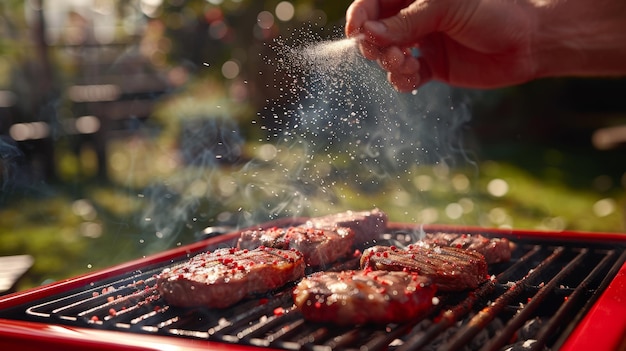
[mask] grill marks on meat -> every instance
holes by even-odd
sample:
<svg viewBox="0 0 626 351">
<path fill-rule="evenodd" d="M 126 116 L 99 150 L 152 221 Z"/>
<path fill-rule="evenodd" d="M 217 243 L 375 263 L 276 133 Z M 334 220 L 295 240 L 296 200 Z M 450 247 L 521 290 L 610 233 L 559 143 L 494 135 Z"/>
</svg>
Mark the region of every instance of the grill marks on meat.
<svg viewBox="0 0 626 351">
<path fill-rule="evenodd" d="M 260 246 L 264 246 L 285 249 L 295 249 L 302 253 L 307 264 L 311 266 L 320 266 L 337 261 L 339 259 L 351 253 L 352 247 L 354 240 L 354 232 L 348 228 L 338 227 L 321 229 L 304 226 L 296 226 L 298 227 L 278 228 L 272 228 L 264 230 L 252 230 L 244 231 L 238 240 L 237 247 L 241 249 L 245 248 L 250 249 Z"/>
<path fill-rule="evenodd" d="M 488 264 L 510 261 L 511 254 L 515 245 L 505 238 L 488 238 L 478 234 L 465 234 L 438 232 L 436 233 L 428 233 L 422 240 L 423 243 L 436 246 L 448 246 L 477 251 L 483 255 Z"/>
<path fill-rule="evenodd" d="M 305 225 L 310 227 L 321 228 L 343 227 L 352 229 L 355 235 L 355 244 L 361 244 L 371 242 L 375 239 L 379 238 L 381 234 L 383 234 L 387 228 L 388 220 L 387 214 L 379 209 L 374 209 L 369 211 L 349 211 L 313 218 L 307 221 Z"/>
<path fill-rule="evenodd" d="M 267 292 L 299 279 L 304 276 L 305 264 L 302 254 L 294 250 L 286 250 L 264 247 L 260 247 L 253 250 L 221 249 L 196 255 L 187 262 L 174 268 L 165 270 L 157 276 L 157 288 L 162 297 L 171 305 L 182 307 L 193 307 L 202 306 L 212 308 L 225 308 L 243 299 L 251 294 Z"/>
<path fill-rule="evenodd" d="M 303 279 L 292 292 L 295 304 L 307 320 L 318 322 L 331 322 L 342 325 L 349 325 L 367 323 L 383 323 L 402 322 L 416 318 L 429 310 L 437 288 L 431 282 L 429 278 L 411 273 L 399 271 L 387 271 L 355 270 L 338 272 L 319 272 Z"/>
<path fill-rule="evenodd" d="M 265 246 L 285 249 L 290 248 L 302 252 L 308 265 L 316 267 L 335 262 L 342 257 L 350 255 L 354 244 L 362 244 L 378 238 L 387 228 L 388 218 L 386 214 L 378 209 L 368 211 L 349 211 L 312 218 L 302 225 L 286 228 L 273 228 L 262 230 L 248 230 L 241 233 L 236 246 L 241 249 L 245 248 L 252 249 L 262 245 Z"/>
<path fill-rule="evenodd" d="M 474 251 L 450 247 L 432 247 L 416 245 L 411 245 L 406 249 L 399 249 L 395 247 L 375 246 L 365 250 L 361 258 L 361 268 L 376 270 L 403 271 L 415 272 L 420 275 L 430 278 L 440 291 L 459 291 L 476 288 L 481 283 L 488 279 L 487 264 L 482 254 Z"/>
</svg>

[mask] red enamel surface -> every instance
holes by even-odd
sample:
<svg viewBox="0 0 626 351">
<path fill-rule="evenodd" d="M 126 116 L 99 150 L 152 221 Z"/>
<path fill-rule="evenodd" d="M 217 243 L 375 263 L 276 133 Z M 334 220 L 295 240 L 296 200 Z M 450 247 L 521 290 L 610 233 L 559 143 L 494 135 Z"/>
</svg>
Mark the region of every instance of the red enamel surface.
<svg viewBox="0 0 626 351">
<path fill-rule="evenodd" d="M 146 335 L 104 330 L 99 330 L 40 323 L 0 319 L 0 349 L 5 350 L 103 350 L 135 351 L 144 350 L 229 350 L 252 351 L 260 348 L 248 346 L 152 335 Z M 626 347 L 626 265 L 624 265 L 593 307 L 573 332 L 561 350 L 567 351 L 590 350 L 611 351 Z M 199 252 L 212 245 L 233 240 L 238 237 L 239 232 L 234 232 L 137 260 L 92 273 L 61 281 L 44 286 L 0 297 L 0 309 L 39 300 L 51 295 L 82 287 L 92 282 L 112 277 L 150 265 L 169 261 L 180 256 Z M 576 242 L 626 242 L 626 234 L 614 233 L 594 233 L 563 231 L 559 232 L 550 232 L 526 230 L 511 230 L 458 226 L 431 225 L 423 227 L 426 232 L 435 230 L 470 233 L 487 233 L 512 239 L 518 238 L 538 240 L 554 240 Z M 286 226 L 290 224 L 303 222 L 303 220 L 294 219 L 287 221 L 277 221 L 266 224 L 263 228 Z M 410 225 L 390 222 L 389 229 L 405 229 Z"/>
</svg>

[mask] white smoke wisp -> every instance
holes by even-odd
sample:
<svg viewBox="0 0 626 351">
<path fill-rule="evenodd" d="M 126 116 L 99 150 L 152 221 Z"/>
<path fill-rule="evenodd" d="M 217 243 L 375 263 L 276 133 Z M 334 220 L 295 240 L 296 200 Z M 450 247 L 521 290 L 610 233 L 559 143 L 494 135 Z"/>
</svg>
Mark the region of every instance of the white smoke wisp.
<svg viewBox="0 0 626 351">
<path fill-rule="evenodd" d="M 455 90 L 444 84 L 432 82 L 415 92 L 402 94 L 395 91 L 387 81 L 385 72 L 375 63 L 363 58 L 358 51 L 357 40 L 343 38 L 339 29 L 332 39 L 323 39 L 304 31 L 297 35 L 276 39 L 273 48 L 276 55 L 266 61 L 288 77 L 289 87 L 284 86 L 285 80 L 274 80 L 291 93 L 292 98 L 286 106 L 272 106 L 260 115 L 267 121 L 281 121 L 279 127 L 274 127 L 273 133 L 280 148 L 295 144 L 305 147 L 309 154 L 299 158 L 303 165 L 294 166 L 283 175 L 293 183 L 305 183 L 310 187 L 317 186 L 325 195 L 337 202 L 328 205 L 341 207 L 342 196 L 335 189 L 357 188 L 364 192 L 382 192 L 406 186 L 396 179 L 411 177 L 417 166 L 443 163 L 451 165 L 473 163 L 464 152 L 464 128 L 469 119 L 468 99 L 464 92 Z M 326 177 L 318 176 L 309 165 L 313 161 L 324 158 L 328 159 L 332 173 Z M 364 208 L 375 204 L 361 203 Z"/>
<path fill-rule="evenodd" d="M 229 223 L 241 227 L 285 217 L 308 216 L 342 210 L 370 209 L 381 206 L 378 199 L 403 191 L 407 194 L 416 194 L 412 181 L 419 166 L 469 161 L 463 150 L 462 130 L 469 117 L 466 101 L 462 94 L 443 84 L 431 83 L 412 94 L 399 94 L 387 82 L 385 72 L 374 63 L 360 56 L 356 40 L 337 37 L 324 39 L 303 30 L 288 38 L 278 38 L 271 46 L 272 54 L 265 58 L 275 76 L 261 78 L 279 92 L 281 99 L 268 101 L 254 122 L 264 134 L 258 142 L 274 150 L 269 160 L 253 158 L 240 167 L 230 167 L 228 175 L 207 162 L 215 159 L 215 154 L 240 150 L 238 138 L 233 144 L 237 147 L 206 147 L 196 139 L 202 138 L 197 125 L 190 126 L 189 154 L 182 154 L 194 168 L 182 181 L 172 180 L 161 186 L 152 187 L 145 195 L 152 199 L 144 215 L 162 238 L 176 238 L 176 233 L 187 229 L 201 213 L 213 213 L 212 207 L 236 208 Z M 231 134 L 222 134 L 222 142 L 233 141 Z M 225 130 L 233 130 L 236 126 L 226 126 Z M 209 202 L 201 197 L 212 196 Z M 225 178 L 230 185 L 224 188 Z"/>
<path fill-rule="evenodd" d="M 23 155 L 19 148 L 6 138 L 6 142 L 2 136 L 0 139 L 0 189 L 4 195 L 11 190 L 8 188 L 17 184 L 15 183 L 20 179 L 18 175 L 18 164 Z"/>
</svg>

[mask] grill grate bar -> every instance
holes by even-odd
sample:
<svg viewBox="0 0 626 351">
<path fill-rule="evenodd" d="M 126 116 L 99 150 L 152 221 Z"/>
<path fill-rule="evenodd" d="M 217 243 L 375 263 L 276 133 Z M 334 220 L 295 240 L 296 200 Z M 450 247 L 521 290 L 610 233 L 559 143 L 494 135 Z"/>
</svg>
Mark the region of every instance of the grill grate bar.
<svg viewBox="0 0 626 351">
<path fill-rule="evenodd" d="M 360 338 L 360 331 L 357 329 L 351 329 L 346 332 L 329 340 L 323 345 L 325 350 L 343 349 L 350 345 L 354 345 Z"/>
<path fill-rule="evenodd" d="M 436 322 L 432 323 L 423 333 L 417 333 L 406 341 L 402 346 L 398 348 L 398 351 L 406 351 L 420 349 L 433 341 L 438 336 L 469 313 L 474 307 L 477 301 L 485 299 L 495 291 L 497 285 L 495 280 L 490 280 L 473 293 L 468 296 L 462 301 L 451 308 L 444 311 L 435 318 Z M 530 248 L 519 260 L 506 270 L 498 275 L 497 280 L 502 281 L 509 279 L 514 273 L 533 259 L 535 255 L 539 254 L 541 250 L 541 246 L 535 245 Z"/>
<path fill-rule="evenodd" d="M 237 334 L 243 338 L 248 339 L 256 338 L 254 339 L 262 339 L 262 335 L 266 334 L 274 328 L 276 328 L 285 323 L 299 317 L 288 315 L 286 316 L 269 316 L 264 320 L 245 329 L 241 332 Z"/>
<path fill-rule="evenodd" d="M 211 328 L 213 334 L 218 336 L 223 335 L 237 335 L 240 339 L 243 335 L 253 331 L 250 329 L 249 325 L 254 324 L 264 323 L 263 321 L 276 316 L 275 310 L 291 302 L 290 295 L 285 293 L 279 295 L 275 298 L 273 298 L 264 303 L 260 304 L 253 301 L 249 302 L 256 305 L 251 305 L 244 311 L 235 315 L 231 318 L 227 318 L 225 323 Z M 247 328 L 249 332 L 245 332 Z"/>
<path fill-rule="evenodd" d="M 593 302 L 588 300 L 603 291 L 626 259 L 626 254 L 622 246 L 596 245 L 563 245 L 556 242 L 539 242 L 519 238 L 511 261 L 490 265 L 489 272 L 493 277 L 473 291 L 437 295 L 438 302 L 424 316 L 403 324 L 340 326 L 308 322 L 294 307 L 290 292 L 291 285 L 266 294 L 260 294 L 227 309 L 183 308 L 170 307 L 157 292 L 155 275 L 165 268 L 181 264 L 183 258 L 149 266 L 150 270 L 129 272 L 120 277 L 90 283 L 83 289 L 52 297 L 38 305 L 20 307 L 22 313 L 26 312 L 25 320 L 50 320 L 56 323 L 107 330 L 111 330 L 177 337 L 288 350 L 330 351 L 335 350 L 379 350 L 402 351 L 425 349 L 456 350 L 467 347 L 484 351 L 495 351 L 507 343 L 527 320 L 534 317 L 544 321 L 533 346 L 538 350 L 547 345 L 559 345 L 557 338 L 564 340 L 575 324 L 569 321 L 581 318 Z M 359 266 L 356 256 L 332 266 L 328 270 L 354 269 Z M 397 236 L 401 242 L 410 242 L 410 237 L 400 232 L 392 232 L 384 237 L 391 243 Z"/>
<path fill-rule="evenodd" d="M 538 276 L 545 269 L 557 259 L 565 250 L 561 247 L 557 247 L 550 256 L 549 256 L 534 269 L 529 272 L 524 278 L 512 284 L 508 290 L 502 294 L 491 304 L 480 311 L 447 342 L 442 349 L 453 351 L 460 349 L 471 341 L 480 331 L 484 330 L 489 323 L 507 306 L 518 296 L 524 291 L 528 281 L 533 279 Z"/>
<path fill-rule="evenodd" d="M 92 307 L 85 310 L 84 308 L 89 306 L 80 306 L 80 302 L 71 305 L 77 308 L 82 307 L 81 311 L 76 314 L 79 317 L 88 319 L 93 316 L 97 316 L 101 319 L 109 320 L 112 316 L 109 312 L 112 308 L 117 307 L 126 313 L 131 313 L 136 310 L 140 310 L 146 306 L 151 300 L 155 299 L 156 291 L 155 287 L 148 287 L 140 291 L 119 299 L 117 299 L 113 296 L 105 297 L 95 297 L 94 300 L 95 306 Z M 59 314 L 56 310 L 53 314 Z M 105 303 L 99 302 L 104 299 Z M 64 310 L 65 314 L 70 311 Z"/>
<path fill-rule="evenodd" d="M 576 316 L 563 333 L 561 337 L 554 345 L 560 345 L 564 342 L 566 337 L 570 334 L 573 328 L 582 317 L 579 311 L 586 311 L 590 305 L 594 303 L 601 292 L 604 291 L 611 280 L 617 273 L 620 268 L 626 261 L 626 251 L 623 251 L 619 258 L 615 262 L 609 271 L 605 275 L 603 280 L 596 289 L 589 293 L 589 288 L 597 278 L 605 272 L 604 268 L 615 259 L 618 253 L 616 250 L 610 250 L 607 254 L 592 270 L 579 285 L 579 288 L 575 289 L 568 297 L 564 304 L 556 311 L 552 320 L 545 326 L 541 329 L 537 336 L 537 345 L 533 345 L 531 350 L 535 351 L 540 350 L 544 342 L 554 335 L 554 331 L 562 324 L 559 322 L 573 312 L 579 312 L 578 316 Z M 577 311 L 571 311 L 581 304 L 582 301 L 586 301 L 585 305 Z"/>
<path fill-rule="evenodd" d="M 365 348 L 361 348 L 361 350 L 365 349 L 366 350 L 386 350 L 389 344 L 406 332 L 409 328 L 410 325 L 403 325 L 405 326 L 395 328 L 390 331 L 382 332 L 378 332 L 378 336 L 371 341 L 365 345 Z"/>
<path fill-rule="evenodd" d="M 273 342 L 287 337 L 287 333 L 291 331 L 293 333 L 297 331 L 297 327 L 301 324 L 302 320 L 294 311 L 284 316 L 278 317 L 270 317 L 267 322 L 256 327 L 247 337 L 253 345 L 268 347 Z M 277 330 L 274 332 L 271 330 Z"/>
<path fill-rule="evenodd" d="M 558 286 L 557 286 L 567 275 L 571 274 L 574 269 L 580 265 L 583 260 L 589 255 L 589 249 L 584 249 L 571 261 L 554 277 L 546 284 L 542 286 L 539 290 L 521 310 L 506 324 L 505 328 L 495 335 L 480 351 L 491 351 L 498 350 L 508 342 L 516 331 L 524 324 L 545 300 L 548 294 L 552 293 Z"/>
</svg>

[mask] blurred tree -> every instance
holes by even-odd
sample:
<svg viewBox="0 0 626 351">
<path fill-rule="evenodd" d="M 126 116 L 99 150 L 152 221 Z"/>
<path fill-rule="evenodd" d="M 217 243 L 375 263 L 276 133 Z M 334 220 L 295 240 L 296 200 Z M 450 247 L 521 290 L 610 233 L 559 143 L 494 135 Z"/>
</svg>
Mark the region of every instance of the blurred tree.
<svg viewBox="0 0 626 351">
<path fill-rule="evenodd" d="M 159 11 L 155 11 L 154 18 L 160 20 L 166 27 L 165 34 L 171 44 L 167 57 L 171 64 L 185 66 L 201 79 L 208 76 L 225 82 L 226 86 L 242 81 L 247 81 L 253 83 L 247 85 L 249 101 L 255 106 L 261 106 L 268 100 L 278 98 L 279 92 L 259 78 L 259 72 L 265 70 L 263 61 L 273 54 L 267 44 L 279 36 L 286 36 L 308 24 L 313 31 L 322 31 L 325 25 L 341 24 L 347 3 L 337 2 L 330 3 L 321 1 L 307 0 L 295 2 L 274 0 L 270 1 L 246 0 L 237 1 L 227 0 L 180 0 L 163 2 Z M 224 77 L 223 66 L 227 61 L 238 65 L 239 73 L 236 78 Z M 280 4 L 288 9 L 293 7 L 293 15 L 279 17 L 276 12 Z M 271 79 L 271 74 L 265 78 Z"/>
</svg>

